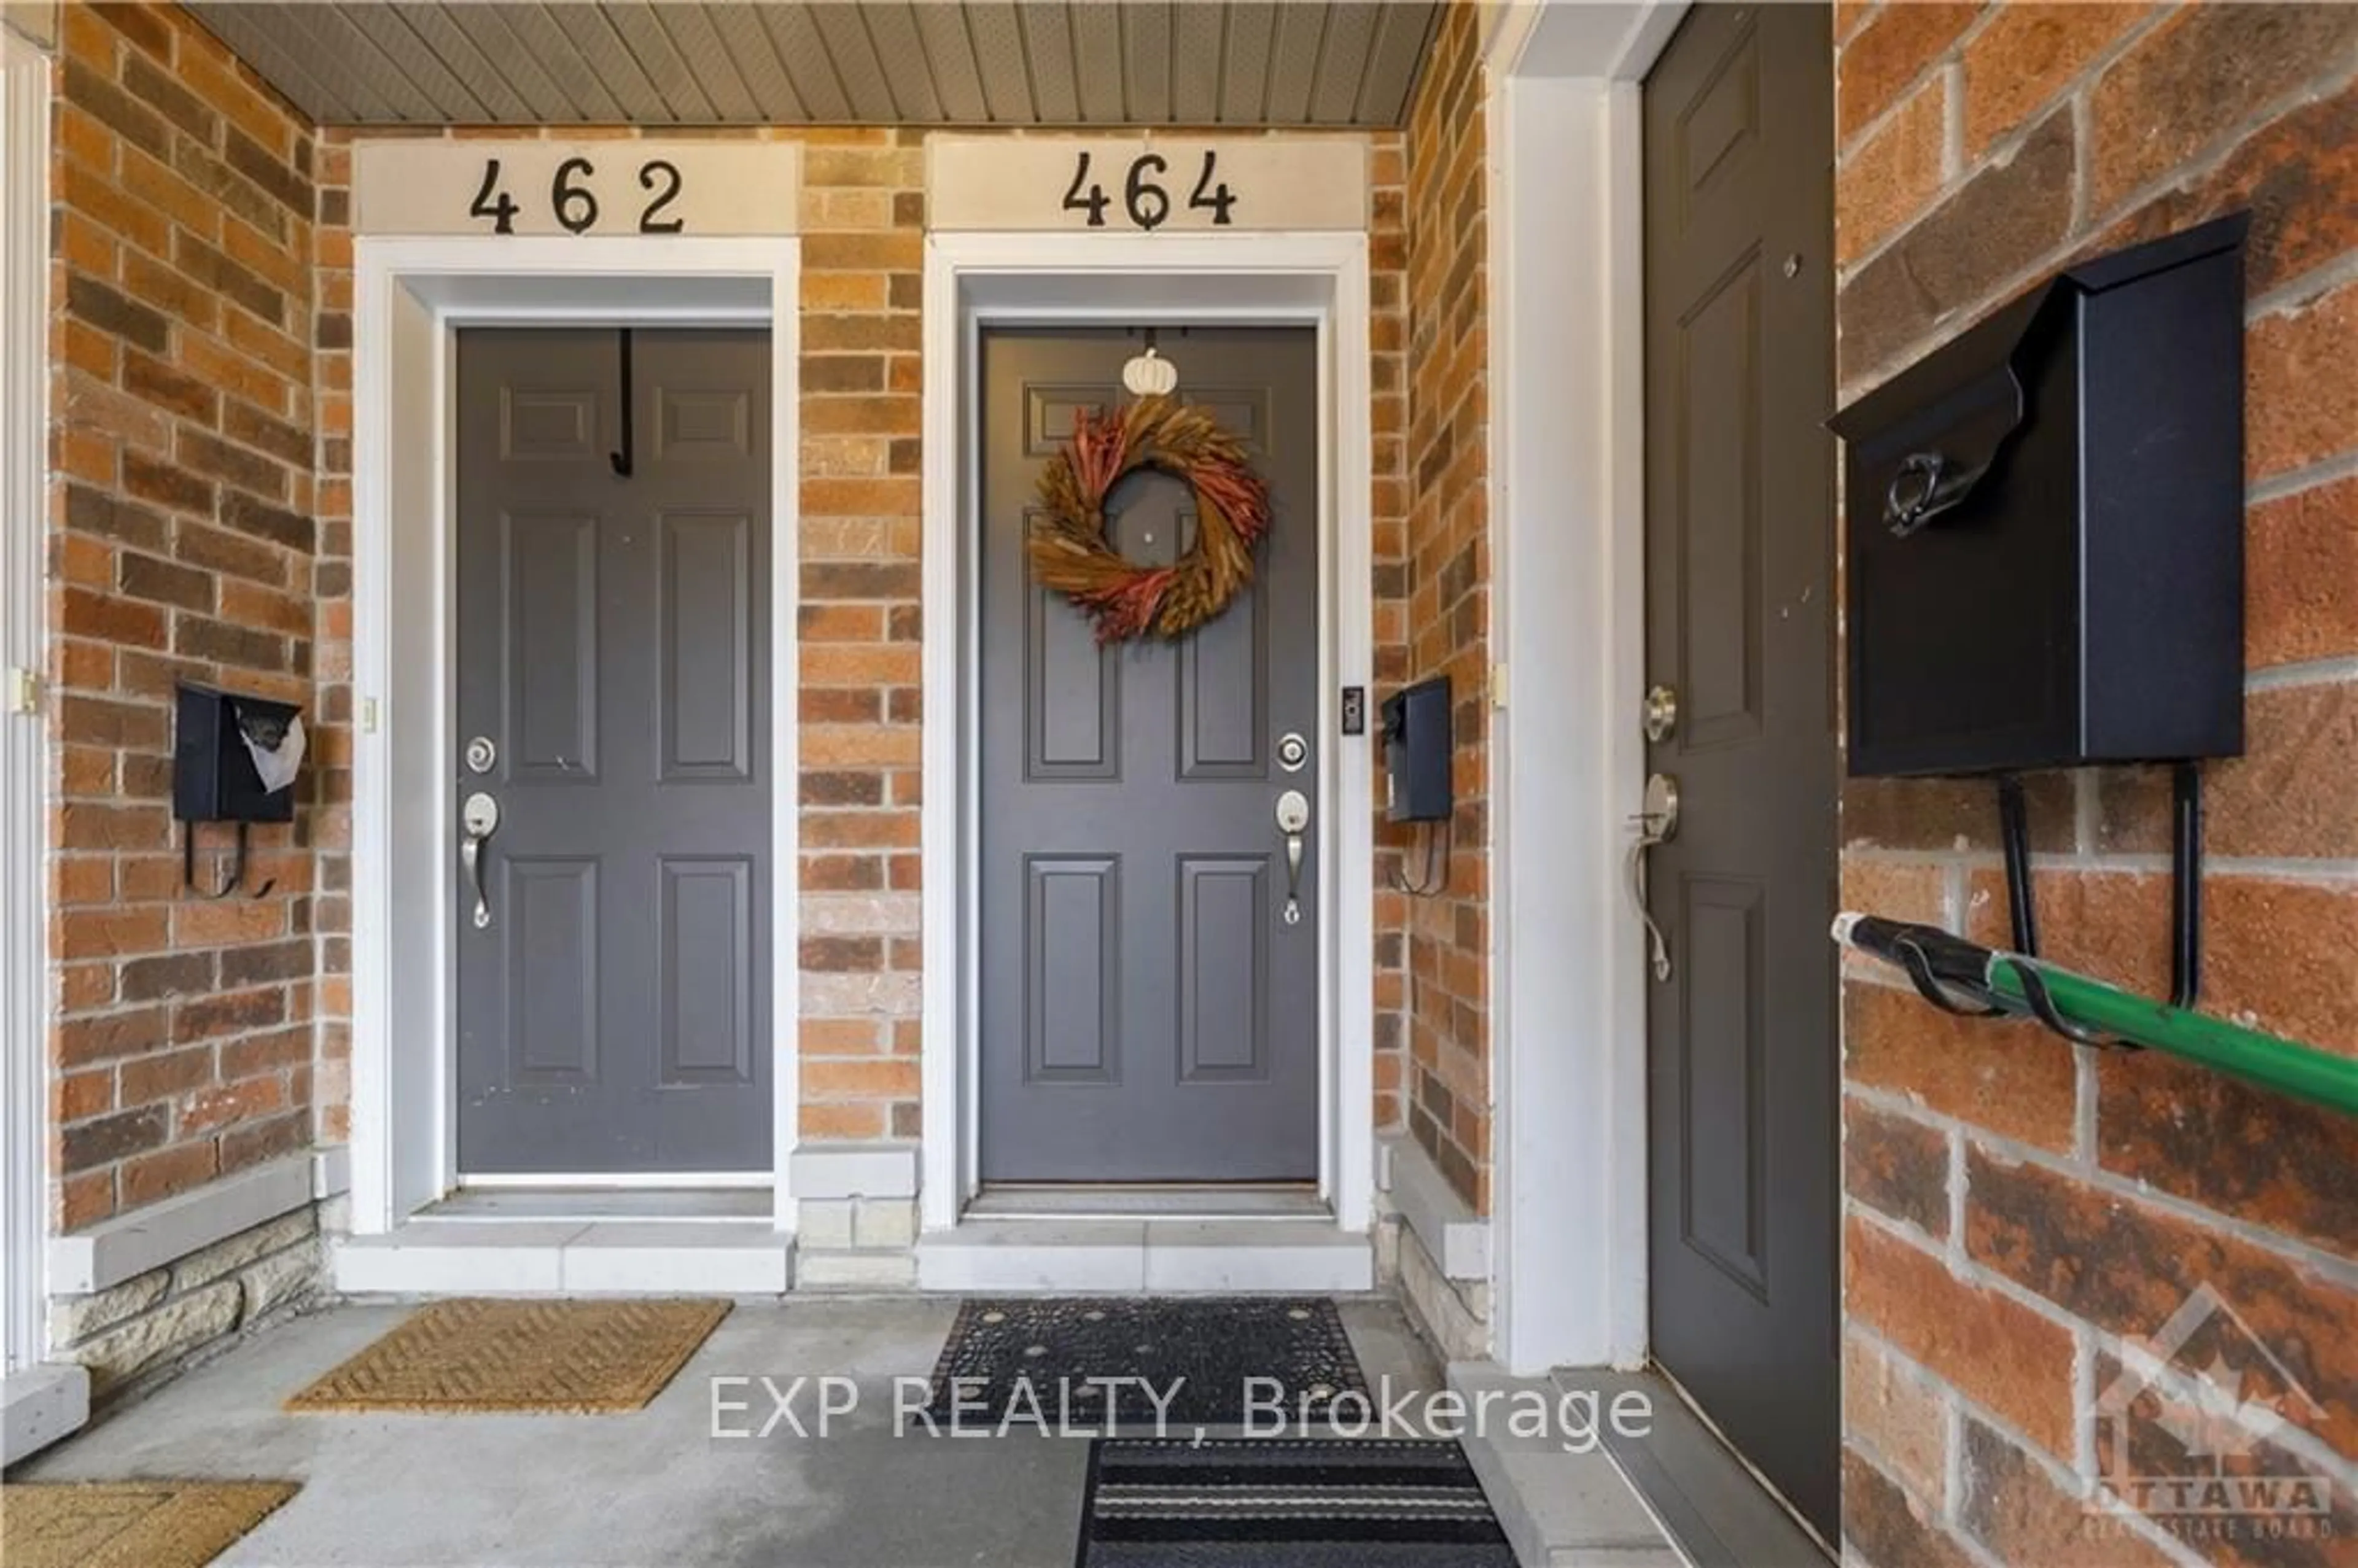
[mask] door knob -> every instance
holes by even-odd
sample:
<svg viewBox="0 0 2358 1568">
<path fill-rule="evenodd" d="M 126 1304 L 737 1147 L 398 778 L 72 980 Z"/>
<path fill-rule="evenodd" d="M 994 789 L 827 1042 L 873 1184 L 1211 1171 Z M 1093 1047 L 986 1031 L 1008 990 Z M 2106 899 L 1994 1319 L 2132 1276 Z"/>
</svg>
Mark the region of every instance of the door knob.
<svg viewBox="0 0 2358 1568">
<path fill-rule="evenodd" d="M 461 823 L 463 833 L 460 849 L 462 864 L 470 878 L 474 896 L 472 922 L 477 929 L 488 928 L 493 921 L 487 896 L 483 866 L 483 849 L 499 826 L 500 811 L 497 801 L 487 793 L 478 792 L 468 796 L 462 808 Z"/>
<path fill-rule="evenodd" d="M 1657 773 L 1647 781 L 1641 812 L 1634 819 L 1639 831 L 1628 856 L 1628 887 L 1634 906 L 1650 936 L 1651 973 L 1657 981 L 1668 980 L 1672 968 L 1663 933 L 1650 910 L 1647 850 L 1675 837 L 1680 813 L 1680 795 L 1675 778 Z"/>
<path fill-rule="evenodd" d="M 1284 838 L 1288 868 L 1287 892 L 1282 918 L 1288 925 L 1300 924 L 1299 883 L 1304 851 L 1303 833 L 1311 816 L 1307 797 L 1299 790 L 1288 789 L 1278 798 L 1275 809 L 1276 823 Z"/>
</svg>

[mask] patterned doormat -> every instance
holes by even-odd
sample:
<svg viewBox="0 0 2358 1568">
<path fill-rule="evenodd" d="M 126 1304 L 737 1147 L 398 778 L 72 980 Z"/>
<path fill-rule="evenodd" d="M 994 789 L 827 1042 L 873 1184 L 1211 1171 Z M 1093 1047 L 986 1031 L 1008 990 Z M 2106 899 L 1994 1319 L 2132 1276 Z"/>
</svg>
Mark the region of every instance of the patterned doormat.
<svg viewBox="0 0 2358 1568">
<path fill-rule="evenodd" d="M 274 1482 L 139 1481 L 121 1483 L 40 1483 L 0 1486 L 0 1561 L 9 1568 L 198 1568 L 211 1562 L 297 1492 L 296 1484 Z"/>
<path fill-rule="evenodd" d="M 605 1413 L 638 1410 L 661 1391 L 730 1310 L 727 1300 L 588 1301 L 458 1299 L 432 1303 L 287 1400 L 285 1408 L 297 1412 L 370 1411 Z"/>
<path fill-rule="evenodd" d="M 1259 1403 L 1253 1418 L 1269 1422 L 1269 1400 L 1278 1400 L 1289 1426 L 1322 1421 L 1337 1394 L 1367 1392 L 1367 1383 L 1333 1300 L 1319 1297 L 1013 1298 L 964 1301 L 935 1370 L 926 1414 L 938 1423 L 995 1429 L 1004 1418 L 1038 1421 L 1065 1430 L 1105 1427 L 1109 1398 L 1115 1424 L 1149 1430 L 1243 1423 L 1249 1395 Z"/>
<path fill-rule="evenodd" d="M 1515 1557 L 1468 1462 L 1455 1442 L 1379 1440 L 1160 1440 L 1115 1438 L 1093 1443 L 1076 1568 L 1515 1568 Z"/>
</svg>

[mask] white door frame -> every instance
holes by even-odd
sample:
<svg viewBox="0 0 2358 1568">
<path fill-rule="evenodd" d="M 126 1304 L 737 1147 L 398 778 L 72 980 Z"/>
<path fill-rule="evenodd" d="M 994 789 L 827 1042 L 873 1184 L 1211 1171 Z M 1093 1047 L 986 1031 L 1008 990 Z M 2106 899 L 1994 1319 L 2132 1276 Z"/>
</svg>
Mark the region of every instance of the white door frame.
<svg viewBox="0 0 2358 1568">
<path fill-rule="evenodd" d="M 979 787 L 968 738 L 979 662 L 968 540 L 978 425 L 972 390 L 983 323 L 1079 324 L 1140 321 L 1312 325 L 1318 330 L 1321 354 L 1322 636 L 1318 732 L 1326 750 L 1320 784 L 1321 909 L 1320 1188 L 1342 1232 L 1365 1232 L 1373 1206 L 1373 829 L 1369 742 L 1339 735 L 1339 687 L 1372 681 L 1372 427 L 1368 243 L 1364 232 L 1190 235 L 936 232 L 927 241 L 924 290 L 923 864 L 922 1226 L 934 1233 L 954 1227 L 979 1183 L 978 982 L 969 935 L 979 917 L 976 865 Z"/>
<path fill-rule="evenodd" d="M 46 618 L 49 273 L 48 151 L 49 61 L 41 52 L 12 33 L 0 33 L 0 663 L 8 688 L 0 697 L 0 1189 L 5 1189 L 5 1213 L 0 1213 L 0 1374 L 18 1372 L 39 1362 L 45 1353 L 49 1089 L 48 1026 L 53 989 L 49 968 L 48 723 L 39 687 L 48 665 Z"/>
<path fill-rule="evenodd" d="M 1626 891 L 1631 820 L 1639 810 L 1646 754 L 1638 719 L 1645 659 L 1641 82 L 1688 7 L 1683 0 L 1654 0 L 1628 8 L 1553 1 L 1504 8 L 1487 44 L 1489 491 L 1495 658 L 1522 674 L 1491 738 L 1495 1097 L 1493 1357 L 1519 1376 L 1566 1365 L 1638 1367 L 1649 1345 L 1646 987 L 1641 932 Z"/>
<path fill-rule="evenodd" d="M 355 241 L 352 917 L 352 1222 L 355 1234 L 383 1234 L 451 1188 L 457 1171 L 450 945 L 457 871 L 451 806 L 453 693 L 454 333 L 460 325 L 759 325 L 772 333 L 771 743 L 773 870 L 768 942 L 773 974 L 773 1214 L 780 1229 L 793 1226 L 787 1178 L 797 1120 L 798 583 L 799 241 L 771 238 L 362 237 Z"/>
</svg>

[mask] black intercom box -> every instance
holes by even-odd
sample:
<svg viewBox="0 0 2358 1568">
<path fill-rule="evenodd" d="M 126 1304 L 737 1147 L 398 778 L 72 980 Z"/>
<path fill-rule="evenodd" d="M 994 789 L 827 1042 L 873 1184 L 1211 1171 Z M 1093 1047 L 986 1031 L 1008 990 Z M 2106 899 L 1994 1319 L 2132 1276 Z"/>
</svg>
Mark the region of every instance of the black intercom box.
<svg viewBox="0 0 2358 1568">
<path fill-rule="evenodd" d="M 1846 443 L 1849 769 L 1854 775 L 1963 774 L 2234 755 L 2243 747 L 2243 241 L 2250 215 L 2239 214 L 2070 267 L 1859 399 L 1829 422 Z"/>
<path fill-rule="evenodd" d="M 1384 700 L 1381 732 L 1385 745 L 1387 819 L 1393 822 L 1447 820 L 1453 813 L 1451 695 L 1448 678 L 1441 675 L 1412 685 Z"/>
<path fill-rule="evenodd" d="M 244 740 L 249 733 L 266 749 L 275 750 L 301 709 L 297 705 L 184 683 L 178 689 L 173 784 L 174 816 L 187 822 L 288 822 L 294 816 L 294 788 L 265 791 Z"/>
</svg>

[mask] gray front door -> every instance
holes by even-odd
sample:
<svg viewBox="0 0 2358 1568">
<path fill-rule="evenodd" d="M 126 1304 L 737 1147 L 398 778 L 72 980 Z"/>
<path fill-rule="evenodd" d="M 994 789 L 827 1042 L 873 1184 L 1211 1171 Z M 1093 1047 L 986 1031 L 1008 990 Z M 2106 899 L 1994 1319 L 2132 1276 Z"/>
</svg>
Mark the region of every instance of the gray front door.
<svg viewBox="0 0 2358 1568">
<path fill-rule="evenodd" d="M 1177 643 L 1096 646 L 1087 620 L 1032 580 L 1023 547 L 1040 470 L 1072 428 L 1075 413 L 1123 401 L 1120 370 L 1141 343 L 1121 332 L 989 332 L 982 345 L 979 511 L 980 696 L 980 1170 L 985 1180 L 1139 1181 L 1309 1180 L 1317 1170 L 1318 821 L 1310 822 L 1300 881 L 1301 921 L 1284 922 L 1288 870 L 1274 810 L 1288 788 L 1316 803 L 1325 738 L 1318 731 L 1318 413 L 1316 340 L 1306 329 L 1164 331 L 1184 399 L 1207 406 L 1250 443 L 1275 506 L 1255 581 L 1221 617 Z M 1190 539 L 1192 492 L 1174 477 L 1141 472 L 1117 486 L 1109 504 L 1109 534 L 1131 560 L 1168 563 Z M 1282 768 L 1278 749 L 1288 733 L 1301 736 L 1308 752 L 1298 772 Z"/>
<path fill-rule="evenodd" d="M 1833 450 L 1821 423 L 1832 408 L 1832 43 L 1823 5 L 1705 5 L 1693 11 L 1644 87 L 1648 679 L 1676 692 L 1676 725 L 1649 750 L 1649 768 L 1677 779 L 1682 808 L 1674 839 L 1650 851 L 1651 904 L 1666 935 L 1671 975 L 1650 985 L 1652 1340 L 1655 1355 L 1733 1442 L 1830 1541 L 1835 1539 L 1839 1408 L 1835 957 L 1828 935 L 1835 891 L 1836 756 L 1832 700 Z"/>
<path fill-rule="evenodd" d="M 481 899 L 464 871 L 456 910 L 459 1163 L 466 1174 L 722 1172 L 765 1169 L 772 1163 L 770 932 L 770 349 L 766 332 L 664 330 L 633 334 L 628 476 L 613 456 L 626 442 L 621 334 L 611 330 L 465 330 L 458 341 L 457 715 L 454 817 L 479 794 L 497 804 L 498 826 L 481 847 Z"/>
</svg>

